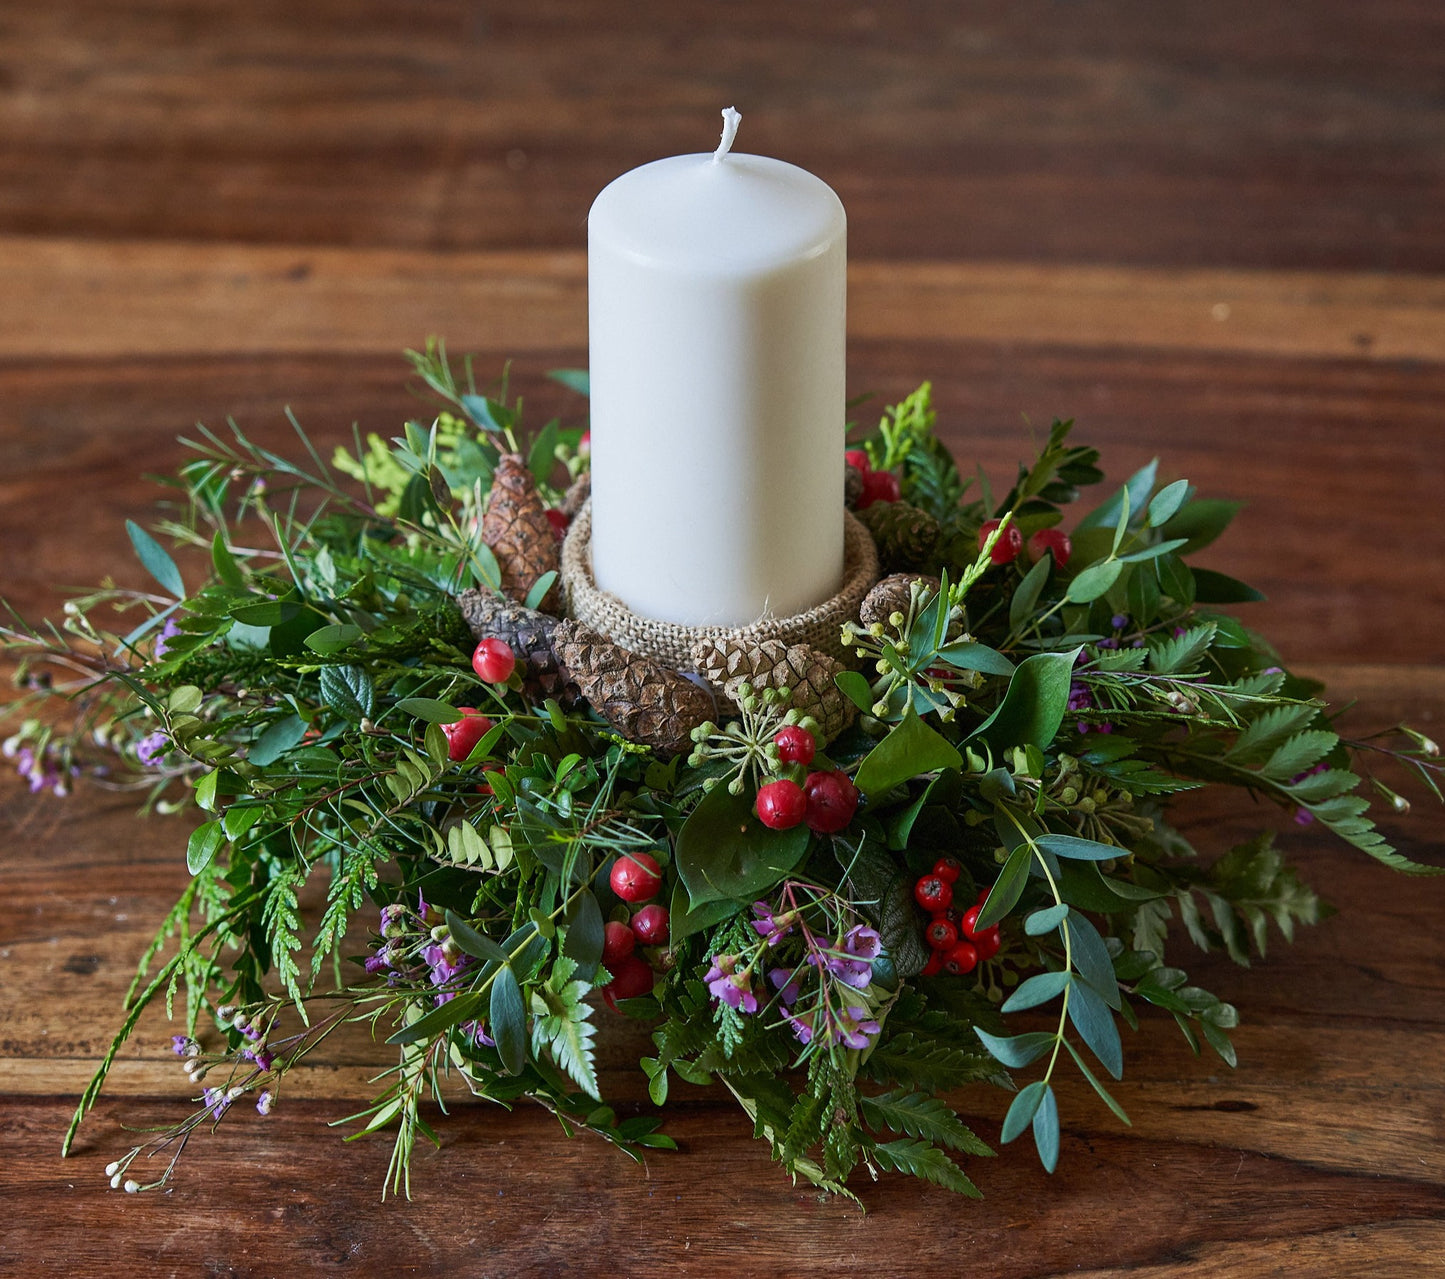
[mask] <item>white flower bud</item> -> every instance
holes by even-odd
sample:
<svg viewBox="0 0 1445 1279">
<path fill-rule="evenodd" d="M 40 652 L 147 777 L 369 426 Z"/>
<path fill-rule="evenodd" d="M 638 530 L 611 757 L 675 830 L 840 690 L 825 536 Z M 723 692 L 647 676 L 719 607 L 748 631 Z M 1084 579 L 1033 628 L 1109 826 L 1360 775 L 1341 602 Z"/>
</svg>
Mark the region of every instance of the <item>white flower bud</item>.
<svg viewBox="0 0 1445 1279">
<path fill-rule="evenodd" d="M 227 1091 L 227 1100 L 233 1102 L 244 1095 L 244 1089 L 239 1086 L 234 1086 Z"/>
<path fill-rule="evenodd" d="M 116 1173 L 110 1177 L 109 1184 L 111 1188 L 119 1188 L 121 1184 L 122 1180 L 120 1173 Z"/>
<path fill-rule="evenodd" d="M 133 1180 L 126 1180 L 124 1184 L 124 1193 L 131 1194 L 137 1193 L 140 1189 L 139 1183 Z"/>
<path fill-rule="evenodd" d="M 1408 813 L 1411 808 L 1410 802 L 1403 795 L 1394 794 L 1391 801 L 1394 810 L 1400 813 Z"/>
<path fill-rule="evenodd" d="M 107 1177 L 112 1177 L 119 1171 L 120 1167 L 119 1161 L 113 1161 L 105 1166 L 104 1172 Z"/>
<path fill-rule="evenodd" d="M 1437 757 L 1441 754 L 1439 745 L 1430 738 L 1422 736 L 1420 740 L 1420 747 L 1425 754 L 1432 757 Z"/>
</svg>

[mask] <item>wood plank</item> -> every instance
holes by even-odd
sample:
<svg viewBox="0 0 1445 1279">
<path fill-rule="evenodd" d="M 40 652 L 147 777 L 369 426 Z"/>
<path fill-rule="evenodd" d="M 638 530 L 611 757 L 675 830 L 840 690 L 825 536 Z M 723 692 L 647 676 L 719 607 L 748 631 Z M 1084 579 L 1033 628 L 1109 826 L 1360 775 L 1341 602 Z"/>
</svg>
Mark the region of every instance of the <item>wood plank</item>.
<svg viewBox="0 0 1445 1279">
<path fill-rule="evenodd" d="M 481 10 L 463 0 L 429 0 L 400 9 L 373 0 L 243 4 L 179 0 L 120 8 L 100 0 L 66 0 L 7 12 L 0 36 L 7 93 L 0 97 L 0 228 L 8 232 L 469 249 L 573 246 L 592 196 L 613 176 L 647 159 L 711 147 L 721 107 L 734 100 L 747 116 L 742 146 L 804 164 L 835 184 L 852 214 L 854 251 L 862 256 L 1439 271 L 1445 268 L 1445 154 L 1438 144 L 1441 8 L 1424 0 L 1313 4 L 1306 24 L 1288 6 L 1235 0 L 1178 10 L 1162 23 L 1148 6 L 1093 0 L 1063 6 L 918 0 L 903 15 L 872 4 L 835 7 L 738 0 L 725 21 L 699 1 L 600 7 L 592 0 L 496 0 Z"/>
<path fill-rule="evenodd" d="M 731 1117 L 707 1107 L 684 1110 L 674 1126 L 686 1154 L 650 1158 L 644 1171 L 588 1141 L 563 1141 L 550 1120 L 531 1111 L 462 1110 L 449 1125 L 442 1152 L 418 1151 L 411 1204 L 377 1205 L 389 1144 L 384 1138 L 356 1143 L 338 1160 L 327 1108 L 299 1102 L 286 1119 L 239 1116 L 214 1137 L 198 1137 L 185 1157 L 191 1166 L 165 1196 L 122 1197 L 107 1189 L 95 1165 L 115 1148 L 86 1145 L 70 1163 L 50 1157 L 65 1111 L 59 1103 L 0 1100 L 0 1123 L 10 1157 L 0 1165 L 0 1199 L 42 1195 L 55 1211 L 15 1215 L 0 1242 L 0 1262 L 60 1256 L 86 1276 L 192 1273 L 200 1257 L 240 1275 L 351 1273 L 490 1276 L 613 1273 L 834 1275 L 856 1269 L 888 1273 L 889 1258 L 906 1258 L 907 1273 L 942 1273 L 985 1265 L 992 1279 L 1019 1279 L 1115 1267 L 1152 1274 L 1423 1274 L 1403 1267 L 1431 1259 L 1445 1243 L 1445 1193 L 1400 1169 L 1350 1176 L 1206 1143 L 1146 1143 L 1065 1130 L 1060 1168 L 1051 1180 L 1030 1157 L 971 1162 L 987 1193 L 981 1203 L 960 1202 L 940 1191 L 887 1178 L 867 1190 L 870 1211 L 780 1184 L 778 1171 Z M 76 1219 L 106 1220 L 108 1231 L 74 1231 Z M 105 1105 L 97 1130 L 111 1129 L 117 1111 Z"/>
<path fill-rule="evenodd" d="M 446 334 L 454 349 L 506 349 L 516 354 L 586 345 L 586 258 L 580 251 L 467 253 L 144 242 L 96 243 L 69 238 L 0 238 L 0 276 L 6 279 L 10 305 L 0 313 L 0 350 L 12 357 L 143 357 L 218 354 L 359 353 L 400 349 L 433 332 Z M 998 262 L 855 261 L 850 271 L 849 333 L 856 341 L 969 342 L 1283 356 L 1308 359 L 1445 360 L 1445 278 L 1366 273 L 1099 267 Z"/>
</svg>

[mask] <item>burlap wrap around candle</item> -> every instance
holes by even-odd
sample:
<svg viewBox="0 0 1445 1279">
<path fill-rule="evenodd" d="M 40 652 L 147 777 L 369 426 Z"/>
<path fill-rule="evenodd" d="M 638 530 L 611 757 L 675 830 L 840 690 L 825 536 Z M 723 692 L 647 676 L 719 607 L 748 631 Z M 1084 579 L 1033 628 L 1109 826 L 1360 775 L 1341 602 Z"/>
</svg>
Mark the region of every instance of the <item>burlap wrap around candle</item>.
<svg viewBox="0 0 1445 1279">
<path fill-rule="evenodd" d="M 676 670 L 692 670 L 691 647 L 700 640 L 725 639 L 753 641 L 780 640 L 788 644 L 806 643 L 849 664 L 854 654 L 840 643 L 843 622 L 858 619 L 861 602 L 880 576 L 877 550 L 867 528 L 850 512 L 845 512 L 845 545 L 843 585 L 833 597 L 803 612 L 785 617 L 764 617 L 744 627 L 686 626 L 638 616 L 618 597 L 598 589 L 591 566 L 591 501 L 583 505 L 572 522 L 562 549 L 561 576 L 568 614 L 624 648 L 648 656 Z"/>
</svg>

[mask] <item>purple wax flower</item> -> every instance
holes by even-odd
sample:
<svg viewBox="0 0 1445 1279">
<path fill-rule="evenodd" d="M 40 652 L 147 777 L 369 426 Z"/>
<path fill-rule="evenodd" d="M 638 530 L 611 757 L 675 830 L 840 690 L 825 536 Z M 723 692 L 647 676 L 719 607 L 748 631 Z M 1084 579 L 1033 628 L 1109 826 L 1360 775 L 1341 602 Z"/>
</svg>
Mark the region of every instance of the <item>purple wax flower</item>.
<svg viewBox="0 0 1445 1279">
<path fill-rule="evenodd" d="M 159 659 L 165 656 L 169 649 L 168 641 L 181 633 L 181 629 L 173 618 L 167 618 L 156 639 L 154 650 L 154 659 Z"/>
<path fill-rule="evenodd" d="M 170 748 L 170 739 L 164 731 L 157 730 L 142 738 L 136 745 L 135 750 L 137 758 L 143 765 L 154 765 Z"/>
<path fill-rule="evenodd" d="M 231 1103 L 226 1090 L 214 1087 L 207 1087 L 203 1093 L 203 1101 L 215 1120 L 220 1120 L 228 1109 Z"/>
<path fill-rule="evenodd" d="M 791 1027 L 797 1039 L 804 1045 L 810 1044 L 813 1037 L 812 1014 L 804 1014 L 799 1017 L 785 1011 L 784 1019 Z"/>
<path fill-rule="evenodd" d="M 1111 625 L 1114 630 L 1122 630 L 1128 625 L 1129 619 L 1127 615 L 1121 614 L 1116 614 L 1111 617 Z"/>
<path fill-rule="evenodd" d="M 477 1020 L 473 1020 L 462 1024 L 459 1028 L 464 1034 L 472 1039 L 478 1046 L 489 1047 L 495 1047 L 495 1041 L 486 1033 L 483 1022 Z"/>
<path fill-rule="evenodd" d="M 704 979 L 712 996 L 730 1007 L 742 1013 L 749 1014 L 757 1011 L 759 1004 L 748 973 L 735 973 L 736 955 L 716 955 Z"/>
<path fill-rule="evenodd" d="M 877 931 L 866 925 L 857 925 L 848 931 L 842 940 L 840 950 L 831 952 L 826 959 L 826 967 L 845 984 L 857 989 L 864 989 L 870 984 L 872 975 L 872 961 L 881 953 L 881 940 Z"/>
<path fill-rule="evenodd" d="M 256 1109 L 260 1115 L 265 1116 L 270 1114 L 274 1105 L 275 1096 L 271 1089 L 264 1089 L 259 1095 L 256 1104 Z"/>
<path fill-rule="evenodd" d="M 178 1056 L 186 1056 L 191 1055 L 193 1047 L 192 1041 L 187 1036 L 181 1035 L 172 1035 L 172 1051 Z"/>
<path fill-rule="evenodd" d="M 778 990 L 781 1001 L 789 1009 L 796 1003 L 801 991 L 801 976 L 804 970 L 800 967 L 791 969 L 776 967 L 768 971 L 768 980 Z"/>
<path fill-rule="evenodd" d="M 850 1048 L 860 1050 L 866 1048 L 871 1037 L 877 1035 L 880 1031 L 879 1023 L 871 1018 L 868 1009 L 861 1007 L 848 1007 L 839 1018 L 834 1030 L 836 1040 Z"/>
<path fill-rule="evenodd" d="M 791 911 L 784 912 L 780 915 L 775 915 L 770 904 L 765 901 L 758 901 L 753 904 L 752 910 L 756 918 L 752 926 L 770 947 L 775 945 L 792 932 L 796 916 L 795 912 Z"/>
</svg>

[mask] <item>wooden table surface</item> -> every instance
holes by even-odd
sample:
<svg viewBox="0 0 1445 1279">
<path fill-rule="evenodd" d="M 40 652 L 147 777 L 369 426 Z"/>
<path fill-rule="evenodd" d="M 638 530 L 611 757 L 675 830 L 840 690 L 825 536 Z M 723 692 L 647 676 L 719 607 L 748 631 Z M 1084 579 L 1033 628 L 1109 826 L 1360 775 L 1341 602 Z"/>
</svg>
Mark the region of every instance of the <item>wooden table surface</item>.
<svg viewBox="0 0 1445 1279">
<path fill-rule="evenodd" d="M 1249 615 L 1299 667 L 1326 677 L 1361 733 L 1407 714 L 1426 731 L 1445 729 L 1445 459 L 1440 420 L 1445 397 L 1445 8 L 1429 0 L 1013 3 L 502 0 L 53 1 L 0 11 L 0 591 L 32 618 L 104 575 L 139 586 L 122 520 L 145 517 L 187 427 L 232 416 L 258 438 L 283 441 L 285 405 L 328 447 L 359 427 L 389 435 L 414 408 L 399 351 L 437 333 L 493 371 L 510 357 L 533 424 L 574 407 L 543 372 L 586 362 L 584 214 L 601 185 L 638 162 L 714 146 L 722 105 L 744 111 L 739 147 L 799 162 L 835 186 L 850 214 L 850 391 L 892 397 L 932 378 L 948 442 L 998 476 L 1029 448 L 1025 417 L 1075 416 L 1116 475 L 1161 454 L 1163 470 L 1248 507 L 1207 561 L 1269 594 Z M 57 1153 L 75 1098 L 108 1040 L 137 953 L 184 882 L 185 818 L 137 818 L 127 797 L 32 798 L 11 775 L 0 783 L 0 1274 L 861 1275 L 1412 1276 L 1445 1270 L 1445 881 L 1404 880 L 1324 837 L 1290 827 L 1282 839 L 1340 913 L 1250 970 L 1189 956 L 1190 975 L 1243 1008 L 1238 1070 L 1191 1057 L 1169 1020 L 1150 1019 L 1126 1047 L 1125 1130 L 1082 1089 L 1067 1090 L 1061 1170 L 1050 1179 L 1023 1143 L 973 1171 L 987 1199 L 969 1203 L 900 1179 L 859 1187 L 872 1211 L 789 1187 L 725 1099 L 701 1092 L 670 1123 L 684 1151 L 636 1167 L 596 1143 L 564 1140 L 541 1112 L 458 1107 L 417 1167 L 415 1202 L 379 1202 L 389 1141 L 342 1142 L 328 1123 L 356 1109 L 388 1052 L 354 1038 L 299 1080 L 275 1112 L 194 1142 L 170 1191 L 132 1198 L 107 1190 L 101 1168 L 130 1144 L 122 1124 L 171 1122 L 189 1109 L 163 1023 L 147 1019 L 69 1161 Z M 1194 808 L 1189 827 L 1216 848 L 1272 817 L 1245 801 Z M 1423 804 L 1395 827 L 1412 856 L 1445 863 L 1440 813 Z M 624 1042 L 609 1051 L 606 1085 L 625 1101 L 644 1095 Z M 985 1089 L 962 1105 L 994 1137 L 1005 1098 Z"/>
</svg>

